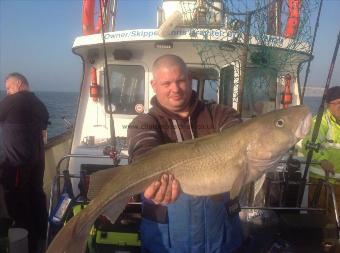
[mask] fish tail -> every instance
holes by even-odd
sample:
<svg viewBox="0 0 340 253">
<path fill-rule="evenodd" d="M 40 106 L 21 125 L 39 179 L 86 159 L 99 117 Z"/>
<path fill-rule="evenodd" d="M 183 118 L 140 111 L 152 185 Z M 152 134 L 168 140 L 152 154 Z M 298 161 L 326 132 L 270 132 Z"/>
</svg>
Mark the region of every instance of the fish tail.
<svg viewBox="0 0 340 253">
<path fill-rule="evenodd" d="M 88 226 L 81 230 L 82 231 L 77 231 L 79 221 L 84 213 L 79 213 L 68 221 L 62 229 L 56 235 L 50 244 L 46 252 L 47 253 L 80 253 L 85 252 L 87 240 L 88 234 L 89 236 L 90 227 Z M 85 211 L 86 209 L 82 210 Z M 93 223 L 88 223 L 91 224 Z"/>
</svg>

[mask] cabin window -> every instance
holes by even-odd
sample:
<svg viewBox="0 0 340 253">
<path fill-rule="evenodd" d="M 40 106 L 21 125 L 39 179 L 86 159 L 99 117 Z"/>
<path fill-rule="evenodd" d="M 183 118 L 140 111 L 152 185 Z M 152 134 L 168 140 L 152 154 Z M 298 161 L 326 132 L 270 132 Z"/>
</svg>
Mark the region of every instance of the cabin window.
<svg viewBox="0 0 340 253">
<path fill-rule="evenodd" d="M 265 113 L 275 109 L 276 98 L 277 86 L 277 71 L 268 69 L 264 70 L 256 68 L 247 68 L 246 72 L 244 88 L 242 113 L 244 117 L 250 117 Z"/>
<path fill-rule="evenodd" d="M 218 86 L 219 88 L 218 81 L 218 73 L 215 69 L 209 68 L 190 68 L 191 73 L 192 77 L 192 89 L 198 93 L 198 95 L 199 99 L 208 102 L 213 102 L 217 103 L 218 101 Z"/>
<path fill-rule="evenodd" d="M 198 95 L 200 100 L 207 102 L 212 102 L 217 103 L 218 99 L 218 84 L 217 80 L 202 80 L 192 79 L 192 89 L 197 92 Z"/>
<path fill-rule="evenodd" d="M 246 70 L 243 94 L 242 117 L 252 117 L 275 109 L 276 104 L 277 82 L 277 71 L 269 69 L 264 70 L 259 68 L 249 67 Z M 232 106 L 237 110 L 237 105 L 238 85 L 239 78 L 235 77 L 234 65 L 231 65 L 221 69 L 221 82 L 220 101 L 225 104 Z"/>
<path fill-rule="evenodd" d="M 108 68 L 109 77 L 110 95 L 113 113 L 118 114 L 128 114 L 133 115 L 137 114 L 138 108 L 143 108 L 144 104 L 145 82 L 145 72 L 143 66 L 133 65 L 109 65 Z M 109 104 L 107 103 L 108 99 L 106 99 L 106 108 L 107 112 L 110 112 Z M 108 96 L 106 89 L 106 97 Z"/>
<path fill-rule="evenodd" d="M 205 80 L 204 83 L 204 87 L 203 100 L 209 102 L 213 102 L 217 103 L 218 101 L 218 81 L 216 80 Z"/>
<path fill-rule="evenodd" d="M 198 94 L 198 80 L 196 79 L 192 79 L 192 90 L 196 91 Z"/>
</svg>

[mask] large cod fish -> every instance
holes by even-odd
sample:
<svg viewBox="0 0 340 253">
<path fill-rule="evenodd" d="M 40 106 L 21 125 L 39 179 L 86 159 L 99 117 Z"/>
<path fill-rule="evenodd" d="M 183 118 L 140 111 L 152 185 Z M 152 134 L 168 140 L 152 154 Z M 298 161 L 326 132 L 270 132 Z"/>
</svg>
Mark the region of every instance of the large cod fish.
<svg viewBox="0 0 340 253">
<path fill-rule="evenodd" d="M 268 170 L 275 167 L 284 154 L 296 143 L 308 133 L 311 123 L 312 116 L 307 107 L 303 106 L 295 106 L 287 109 L 277 110 L 257 117 L 218 133 L 185 142 L 162 145 L 150 151 L 141 159 L 130 165 L 101 171 L 94 174 L 90 181 L 96 185 L 102 185 L 100 191 L 96 189 L 91 190 L 95 197 L 85 209 L 71 219 L 58 233 L 49 246 L 47 253 L 78 253 L 85 252 L 87 238 L 91 227 L 98 216 L 102 214 L 106 216 L 113 222 L 117 219 L 127 203 L 130 196 L 140 193 L 152 182 L 159 179 L 163 173 L 171 173 L 180 183 L 182 191 L 191 195 L 204 196 L 213 195 L 229 191 L 232 198 L 237 196 L 244 185 L 259 178 Z"/>
</svg>

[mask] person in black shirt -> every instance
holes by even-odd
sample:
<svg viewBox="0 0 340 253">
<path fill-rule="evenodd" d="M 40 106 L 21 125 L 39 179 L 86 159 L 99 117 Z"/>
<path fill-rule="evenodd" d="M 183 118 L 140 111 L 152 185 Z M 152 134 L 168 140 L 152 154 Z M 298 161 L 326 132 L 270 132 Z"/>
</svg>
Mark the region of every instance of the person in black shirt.
<svg viewBox="0 0 340 253">
<path fill-rule="evenodd" d="M 7 76 L 5 80 L 7 95 L 0 103 L 0 123 L 2 128 L 3 142 L 3 150 L 5 158 L 0 167 L 3 170 L 2 183 L 5 189 L 5 198 L 9 214 L 14 221 L 14 226 L 27 229 L 29 233 L 29 253 L 39 252 L 38 248 L 46 238 L 47 214 L 46 197 L 43 190 L 44 162 L 44 136 L 46 136 L 46 132 L 49 116 L 48 112 L 44 104 L 29 89 L 29 85 L 27 79 L 22 75 L 18 73 L 12 73 Z"/>
</svg>

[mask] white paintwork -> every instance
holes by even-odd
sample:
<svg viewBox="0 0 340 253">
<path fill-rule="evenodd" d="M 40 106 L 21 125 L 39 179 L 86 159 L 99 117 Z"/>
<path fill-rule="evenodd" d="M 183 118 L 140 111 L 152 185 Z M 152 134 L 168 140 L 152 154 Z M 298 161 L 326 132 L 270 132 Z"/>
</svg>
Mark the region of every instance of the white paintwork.
<svg viewBox="0 0 340 253">
<path fill-rule="evenodd" d="M 180 40 L 187 41 L 192 44 L 195 41 L 202 40 L 209 41 L 228 42 L 233 43 L 236 37 L 238 43 L 243 43 L 244 39 L 243 36 L 236 32 L 225 28 L 217 29 L 209 29 L 181 28 L 176 28 L 167 36 L 166 40 Z M 133 30 L 128 30 L 105 33 L 104 37 L 107 44 L 114 43 L 123 42 L 146 41 L 164 41 L 164 38 L 158 36 L 158 29 L 137 29 Z M 83 46 L 93 46 L 102 44 L 102 35 L 99 34 L 77 37 L 73 45 L 73 50 L 77 51 L 76 49 Z M 290 49 L 289 45 L 294 43 L 293 39 L 269 35 L 264 35 L 266 41 L 273 41 L 267 46 L 272 46 L 279 49 Z M 304 53 L 308 54 L 310 50 L 310 45 L 302 42 L 294 46 L 294 50 L 297 53 Z M 249 42 L 250 45 L 261 45 L 259 41 L 254 37 L 250 37 Z M 192 35 L 196 33 L 196 37 Z"/>
</svg>

